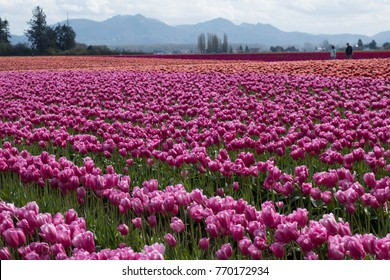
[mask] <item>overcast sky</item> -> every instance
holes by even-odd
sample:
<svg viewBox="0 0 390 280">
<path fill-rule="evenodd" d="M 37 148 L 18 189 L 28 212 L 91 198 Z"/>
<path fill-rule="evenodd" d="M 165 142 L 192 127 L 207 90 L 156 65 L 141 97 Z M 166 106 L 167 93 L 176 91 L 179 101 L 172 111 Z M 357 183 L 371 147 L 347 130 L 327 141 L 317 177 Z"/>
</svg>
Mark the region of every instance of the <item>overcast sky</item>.
<svg viewBox="0 0 390 280">
<path fill-rule="evenodd" d="M 146 17 L 158 19 L 170 25 L 189 24 L 202 22 L 220 17 L 226 18 L 236 24 L 245 23 L 269 23 L 284 31 L 298 31 L 316 34 L 333 34 L 346 33 L 361 34 L 370 36 L 382 31 L 390 31 L 390 0 L 319 0 L 315 1 L 303 0 L 199 0 L 192 1 L 184 0 L 40 0 L 0 0 L 0 18 L 8 20 L 12 34 L 21 35 L 29 27 L 27 23 L 32 17 L 32 10 L 39 5 L 45 12 L 48 24 L 54 24 L 66 19 L 68 14 L 70 19 L 82 18 L 102 21 L 116 15 L 130 15 L 141 14 Z"/>
</svg>

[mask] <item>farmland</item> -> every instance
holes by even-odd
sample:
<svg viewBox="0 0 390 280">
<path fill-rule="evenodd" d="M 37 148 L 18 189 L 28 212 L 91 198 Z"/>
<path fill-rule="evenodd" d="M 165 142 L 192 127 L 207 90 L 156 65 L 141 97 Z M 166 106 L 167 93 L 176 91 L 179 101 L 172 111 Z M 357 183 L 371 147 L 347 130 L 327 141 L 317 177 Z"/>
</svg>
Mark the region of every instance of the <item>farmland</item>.
<svg viewBox="0 0 390 280">
<path fill-rule="evenodd" d="M 310 57 L 225 57 L 221 56 L 187 57 L 46 57 L 0 58 L 0 233 L 0 259 L 222 259 L 390 259 L 390 90 L 390 58 L 384 53 L 370 54 L 358 59 L 333 61 Z"/>
</svg>

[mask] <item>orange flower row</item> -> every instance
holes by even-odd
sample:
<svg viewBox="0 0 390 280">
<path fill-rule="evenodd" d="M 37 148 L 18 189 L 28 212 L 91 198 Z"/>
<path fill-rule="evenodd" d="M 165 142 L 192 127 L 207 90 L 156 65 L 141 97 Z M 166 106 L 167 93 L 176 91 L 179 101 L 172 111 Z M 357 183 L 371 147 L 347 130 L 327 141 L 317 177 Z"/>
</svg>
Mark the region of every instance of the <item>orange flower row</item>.
<svg viewBox="0 0 390 280">
<path fill-rule="evenodd" d="M 266 62 L 261 61 L 219 60 L 179 59 L 132 57 L 2 57 L 0 60 L 0 71 L 56 71 L 79 70 L 95 71 L 96 70 L 104 70 L 108 71 L 117 70 L 164 72 L 192 72 L 199 73 L 212 72 L 235 73 L 241 72 L 264 73 L 282 73 L 298 75 L 303 75 L 314 74 L 328 76 L 349 77 L 354 76 L 377 77 L 390 77 L 390 58 L 375 59 L 345 60 L 328 61 L 324 60 L 290 61 Z"/>
</svg>

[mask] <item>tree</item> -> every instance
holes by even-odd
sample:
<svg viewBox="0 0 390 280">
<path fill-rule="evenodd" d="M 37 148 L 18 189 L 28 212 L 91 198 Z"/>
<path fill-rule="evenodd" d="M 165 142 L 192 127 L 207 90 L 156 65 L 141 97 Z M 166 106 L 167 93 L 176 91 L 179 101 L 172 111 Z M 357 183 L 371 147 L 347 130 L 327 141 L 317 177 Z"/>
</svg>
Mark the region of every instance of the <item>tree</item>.
<svg viewBox="0 0 390 280">
<path fill-rule="evenodd" d="M 0 17 L 0 55 L 9 55 L 10 53 L 12 48 L 10 42 L 10 37 L 9 24 L 7 20 L 2 20 Z"/>
<path fill-rule="evenodd" d="M 228 41 L 228 37 L 227 34 L 224 34 L 223 38 L 222 49 L 221 51 L 224 53 L 227 53 L 229 49 Z"/>
<path fill-rule="evenodd" d="M 221 41 L 216 34 L 208 33 L 207 36 L 207 53 L 216 53 L 220 52 L 221 48 Z"/>
<path fill-rule="evenodd" d="M 364 46 L 362 41 L 363 40 L 359 39 L 357 45 L 359 50 L 363 50 Z"/>
<path fill-rule="evenodd" d="M 50 49 L 56 48 L 56 33 L 52 28 L 47 25 L 46 20 L 46 16 L 43 10 L 38 6 L 32 10 L 32 14 L 33 12 L 33 17 L 28 23 L 30 27 L 25 33 L 31 43 L 32 48 L 40 54 L 48 53 Z"/>
<path fill-rule="evenodd" d="M 76 34 L 73 29 L 73 28 L 67 25 L 62 25 L 62 26 L 58 24 L 58 25 L 54 30 L 56 34 L 56 48 L 62 51 L 68 50 L 73 48 L 77 45 L 76 44 L 75 40 Z"/>
<path fill-rule="evenodd" d="M 249 53 L 250 51 L 249 47 L 248 46 L 247 44 L 245 47 L 245 53 Z"/>
<path fill-rule="evenodd" d="M 201 53 L 205 53 L 206 51 L 206 40 L 205 35 L 206 34 L 202 33 L 198 36 L 198 49 L 200 52 Z"/>
<path fill-rule="evenodd" d="M 386 49 L 390 49 L 390 42 L 386 42 L 383 44 L 383 48 Z"/>
<path fill-rule="evenodd" d="M 376 49 L 377 47 L 377 42 L 376 44 L 375 40 L 373 40 L 368 44 L 370 45 L 368 45 L 370 49 Z"/>
<path fill-rule="evenodd" d="M 283 52 L 284 50 L 284 48 L 280 46 L 271 46 L 270 50 L 273 52 Z"/>
<path fill-rule="evenodd" d="M 9 24 L 7 20 L 2 20 L 0 17 L 0 44 L 10 44 L 10 39 L 11 37 L 9 29 Z"/>
</svg>

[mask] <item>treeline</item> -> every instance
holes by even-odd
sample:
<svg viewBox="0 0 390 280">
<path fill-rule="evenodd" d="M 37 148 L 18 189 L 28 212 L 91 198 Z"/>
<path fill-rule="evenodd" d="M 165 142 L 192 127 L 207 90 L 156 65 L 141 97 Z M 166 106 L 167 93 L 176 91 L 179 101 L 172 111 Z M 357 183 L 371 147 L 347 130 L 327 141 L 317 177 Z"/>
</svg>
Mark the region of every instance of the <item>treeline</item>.
<svg viewBox="0 0 390 280">
<path fill-rule="evenodd" d="M 10 39 L 11 38 L 9 22 L 5 19 L 0 18 L 0 55 L 16 56 L 21 55 L 109 55 L 121 53 L 126 54 L 130 54 L 123 51 L 120 52 L 111 50 L 105 45 L 99 46 L 101 45 L 88 46 L 84 44 L 80 44 L 76 42 L 76 34 L 72 27 L 68 24 L 58 25 L 54 27 L 47 26 L 46 15 L 42 8 L 38 6 L 32 10 L 32 17 L 28 23 L 29 27 L 25 33 L 30 43 L 29 45 L 20 43 L 12 46 Z"/>
<path fill-rule="evenodd" d="M 43 10 L 43 9 L 38 6 L 32 10 L 33 16 L 28 23 L 29 27 L 25 33 L 31 45 L 23 44 L 19 44 L 15 46 L 11 45 L 10 40 L 9 24 L 7 20 L 2 20 L 0 17 L 0 54 L 5 55 L 9 54 L 16 55 L 24 55 L 28 54 L 45 55 L 53 54 L 70 50 L 76 46 L 76 40 L 75 42 L 76 35 L 75 31 L 68 25 L 61 25 L 59 24 L 55 27 L 48 26 L 46 20 L 46 15 Z"/>
<path fill-rule="evenodd" d="M 207 39 L 205 34 L 201 33 L 198 37 L 198 49 L 200 53 L 227 53 L 229 50 L 228 37 L 226 33 L 225 35 L 224 33 L 222 41 L 216 34 L 208 33 L 207 35 Z"/>
</svg>

